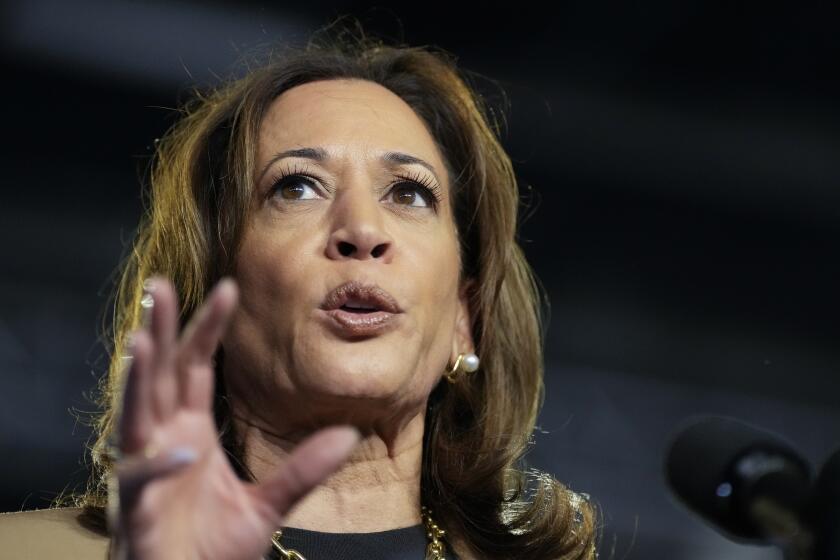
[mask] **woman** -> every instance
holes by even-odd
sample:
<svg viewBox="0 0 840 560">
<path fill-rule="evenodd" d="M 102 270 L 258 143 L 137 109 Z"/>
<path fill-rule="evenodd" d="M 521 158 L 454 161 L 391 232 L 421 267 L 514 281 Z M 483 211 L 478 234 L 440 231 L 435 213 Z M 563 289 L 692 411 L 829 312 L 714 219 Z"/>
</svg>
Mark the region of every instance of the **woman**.
<svg viewBox="0 0 840 560">
<path fill-rule="evenodd" d="M 67 542 L 122 558 L 258 559 L 262 557 L 351 558 L 594 558 L 593 507 L 549 476 L 515 468 L 529 442 L 543 391 L 538 287 L 515 239 L 518 195 L 514 172 L 480 101 L 447 54 L 426 48 L 393 47 L 368 39 L 319 44 L 291 52 L 188 104 L 181 119 L 158 144 L 151 180 L 150 211 L 143 222 L 119 283 L 114 320 L 114 356 L 103 390 L 105 412 L 99 421 L 92 484 L 73 510 L 28 514 L 28 523 L 6 519 L 1 525 L 21 536 L 39 520 Z M 111 538 L 93 536 L 78 526 L 103 527 L 107 510 Z M 538 487 L 528 495 L 529 477 Z"/>
</svg>

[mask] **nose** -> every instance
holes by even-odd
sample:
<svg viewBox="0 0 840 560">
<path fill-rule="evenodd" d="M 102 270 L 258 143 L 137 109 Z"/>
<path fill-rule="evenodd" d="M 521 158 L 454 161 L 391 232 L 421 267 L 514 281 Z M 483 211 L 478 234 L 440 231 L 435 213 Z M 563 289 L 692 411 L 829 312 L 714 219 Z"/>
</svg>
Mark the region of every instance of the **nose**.
<svg viewBox="0 0 840 560">
<path fill-rule="evenodd" d="M 385 230 L 381 204 L 371 196 L 369 190 L 357 189 L 353 193 L 349 188 L 333 201 L 333 224 L 326 251 L 328 258 L 335 260 L 355 259 L 360 260 L 377 259 L 385 263 L 391 262 L 393 252 L 393 239 Z"/>
</svg>

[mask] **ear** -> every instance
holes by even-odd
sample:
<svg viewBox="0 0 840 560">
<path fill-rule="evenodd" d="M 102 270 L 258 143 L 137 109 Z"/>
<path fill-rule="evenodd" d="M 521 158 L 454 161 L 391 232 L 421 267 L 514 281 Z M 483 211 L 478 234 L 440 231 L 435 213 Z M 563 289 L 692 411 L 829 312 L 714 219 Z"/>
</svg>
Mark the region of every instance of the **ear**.
<svg viewBox="0 0 840 560">
<path fill-rule="evenodd" d="M 458 302 L 456 315 L 455 334 L 453 338 L 451 354 L 449 363 L 453 365 L 459 354 L 471 353 L 475 352 L 475 345 L 472 331 L 473 319 L 469 304 L 475 283 L 471 278 L 463 282 L 459 290 Z"/>
</svg>

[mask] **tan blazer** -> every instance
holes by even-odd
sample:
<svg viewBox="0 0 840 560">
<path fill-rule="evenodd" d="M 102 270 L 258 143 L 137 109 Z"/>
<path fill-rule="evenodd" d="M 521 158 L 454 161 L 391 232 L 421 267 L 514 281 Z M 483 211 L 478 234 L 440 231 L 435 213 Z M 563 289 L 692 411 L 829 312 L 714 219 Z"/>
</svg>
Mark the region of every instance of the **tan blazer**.
<svg viewBox="0 0 840 560">
<path fill-rule="evenodd" d="M 108 554 L 109 538 L 85 526 L 79 519 L 81 508 L 63 508 L 7 513 L 0 513 L 0 560 L 42 560 L 51 558 L 73 560 L 107 560 Z"/>
</svg>

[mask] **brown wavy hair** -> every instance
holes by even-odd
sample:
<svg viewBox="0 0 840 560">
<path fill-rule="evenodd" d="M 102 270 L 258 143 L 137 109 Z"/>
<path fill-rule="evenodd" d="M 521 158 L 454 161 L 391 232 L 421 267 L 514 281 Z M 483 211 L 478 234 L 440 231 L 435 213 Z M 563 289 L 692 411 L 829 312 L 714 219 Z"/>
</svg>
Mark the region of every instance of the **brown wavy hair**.
<svg viewBox="0 0 840 560">
<path fill-rule="evenodd" d="M 220 277 L 231 274 L 252 194 L 258 130 L 270 102 L 292 87 L 317 80 L 358 79 L 379 83 L 403 99 L 422 118 L 447 162 L 460 245 L 462 279 L 474 280 L 470 299 L 474 337 L 482 368 L 464 383 L 440 383 L 430 395 L 426 421 L 421 488 L 422 503 L 433 510 L 437 522 L 483 559 L 593 559 L 597 537 L 596 509 L 586 496 L 574 493 L 551 476 L 525 467 L 523 462 L 544 397 L 541 317 L 543 294 L 516 240 L 519 191 L 511 161 L 498 139 L 500 129 L 494 113 L 471 82 L 478 75 L 458 68 L 455 57 L 438 47 L 389 44 L 348 28 L 331 35 L 329 26 L 302 47 L 282 47 L 240 78 L 232 78 L 206 92 L 198 92 L 181 107 L 178 120 L 158 142 L 150 170 L 149 197 L 130 251 L 122 261 L 113 300 L 114 315 L 107 334 L 110 368 L 100 383 L 99 403 L 103 411 L 96 419 L 89 486 L 74 502 L 103 523 L 107 496 L 107 480 L 114 461 L 108 452 L 121 397 L 122 355 L 128 333 L 140 326 L 143 280 L 157 273 L 171 278 L 178 291 L 182 328 Z M 243 449 L 230 421 L 219 349 L 217 354 L 215 412 L 221 440 L 240 478 L 254 480 L 243 460 Z"/>
</svg>

